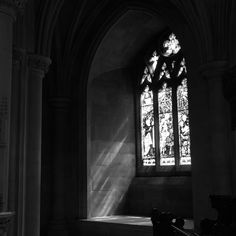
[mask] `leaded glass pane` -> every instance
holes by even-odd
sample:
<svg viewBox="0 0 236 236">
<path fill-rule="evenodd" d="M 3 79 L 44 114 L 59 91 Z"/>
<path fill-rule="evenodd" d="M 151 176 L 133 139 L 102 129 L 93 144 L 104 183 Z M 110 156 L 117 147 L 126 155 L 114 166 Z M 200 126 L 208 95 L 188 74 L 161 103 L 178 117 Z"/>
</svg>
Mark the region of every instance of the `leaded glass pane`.
<svg viewBox="0 0 236 236">
<path fill-rule="evenodd" d="M 173 124 L 172 103 L 172 89 L 167 87 L 166 82 L 158 93 L 158 104 L 159 126 L 159 134 L 160 156 L 160 165 L 163 166 L 168 166 L 173 165 L 175 164 L 174 151 L 174 141 Z"/>
<path fill-rule="evenodd" d="M 178 120 L 179 140 L 179 147 L 180 161 L 180 165 L 191 165 L 190 146 L 190 134 L 189 121 L 188 100 L 188 98 L 187 79 L 182 80 L 182 84 L 178 87 L 177 91 L 177 95 L 178 115 Z"/>
<path fill-rule="evenodd" d="M 153 101 L 153 92 L 149 90 L 150 89 L 147 85 L 141 96 L 141 136 L 142 156 L 143 166 L 155 166 L 155 151 L 154 122 Z"/>
</svg>

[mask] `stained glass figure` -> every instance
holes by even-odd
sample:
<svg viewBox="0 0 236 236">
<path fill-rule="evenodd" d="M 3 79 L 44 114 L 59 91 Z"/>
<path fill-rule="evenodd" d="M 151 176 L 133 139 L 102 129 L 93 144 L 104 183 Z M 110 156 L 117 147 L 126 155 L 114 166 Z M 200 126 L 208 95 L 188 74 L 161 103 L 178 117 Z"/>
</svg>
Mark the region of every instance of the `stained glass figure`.
<svg viewBox="0 0 236 236">
<path fill-rule="evenodd" d="M 165 41 L 164 41 L 163 45 L 164 49 L 164 51 L 163 55 L 168 57 L 169 56 L 172 54 L 177 54 L 181 48 L 179 42 L 176 38 L 176 36 L 172 33 L 169 37 L 169 39 Z"/>
<path fill-rule="evenodd" d="M 185 78 L 182 82 L 182 84 L 178 87 L 177 92 L 177 96 L 178 116 L 178 120 L 179 140 L 179 149 L 180 161 L 180 165 L 191 165 L 190 146 L 190 133 L 189 122 L 188 101 L 188 94 L 187 83 L 187 79 Z"/>
<path fill-rule="evenodd" d="M 159 75 L 159 79 L 160 81 L 163 77 L 163 76 L 168 79 L 170 79 L 170 74 L 167 69 L 166 63 L 163 63 L 160 74 Z"/>
<path fill-rule="evenodd" d="M 154 122 L 153 101 L 153 92 L 149 90 L 149 89 L 148 85 L 146 87 L 142 94 L 141 95 L 141 130 L 142 138 L 141 136 L 142 154 L 143 166 L 155 166 L 155 141 L 154 126 Z"/>
<path fill-rule="evenodd" d="M 154 51 L 152 56 L 149 61 L 150 65 L 149 63 L 149 71 L 152 76 L 153 76 L 156 69 L 157 63 L 158 63 L 159 55 L 158 57 L 156 51 Z"/>
<path fill-rule="evenodd" d="M 150 82 L 151 84 L 152 80 L 151 75 L 150 75 L 148 67 L 145 67 L 143 76 L 141 82 L 142 85 L 146 80 L 146 82 Z"/>
<path fill-rule="evenodd" d="M 172 61 L 171 66 L 173 70 L 175 66 L 175 61 Z"/>
<path fill-rule="evenodd" d="M 185 73 L 186 75 L 187 71 L 185 63 L 185 59 L 183 58 L 180 64 L 180 68 L 177 76 L 179 77 L 182 73 Z"/>
<path fill-rule="evenodd" d="M 173 165 L 175 164 L 174 151 L 174 141 L 173 124 L 172 103 L 172 89 L 167 87 L 166 82 L 158 93 L 158 104 L 159 126 L 159 133 L 160 139 L 159 137 L 160 155 L 160 165 L 163 166 L 168 166 Z"/>
</svg>

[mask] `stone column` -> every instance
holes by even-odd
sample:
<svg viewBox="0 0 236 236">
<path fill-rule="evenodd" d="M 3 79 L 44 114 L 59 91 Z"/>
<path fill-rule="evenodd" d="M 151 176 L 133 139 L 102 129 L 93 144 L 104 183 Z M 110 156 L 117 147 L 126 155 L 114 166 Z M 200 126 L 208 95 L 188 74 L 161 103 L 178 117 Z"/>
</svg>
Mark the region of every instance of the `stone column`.
<svg viewBox="0 0 236 236">
<path fill-rule="evenodd" d="M 10 141 L 9 164 L 9 173 L 8 210 L 16 212 L 13 221 L 9 230 L 9 235 L 22 235 L 22 229 L 24 202 L 24 170 L 25 158 L 24 154 L 25 134 L 25 122 L 26 90 L 26 80 L 25 76 L 26 60 L 26 53 L 24 49 L 14 48 L 13 51 L 12 86 L 11 107 L 11 116 L 10 137 Z"/>
<path fill-rule="evenodd" d="M 41 177 L 41 133 L 42 111 L 42 80 L 46 73 L 51 62 L 49 58 L 37 55 L 28 55 L 28 79 L 27 90 L 26 133 L 26 161 L 25 184 L 25 213 L 24 232 L 24 236 L 40 236 L 40 199 Z"/>
<path fill-rule="evenodd" d="M 216 61 L 205 65 L 201 67 L 201 72 L 203 76 L 204 76 L 208 83 L 208 97 L 209 117 L 205 117 L 209 120 L 209 131 L 207 131 L 201 135 L 205 135 L 209 134 L 209 155 L 210 161 L 209 172 L 208 176 L 211 180 L 211 190 L 209 190 L 209 194 L 223 195 L 227 195 L 232 193 L 231 179 L 231 175 L 230 171 L 231 169 L 229 145 L 230 141 L 230 124 L 229 109 L 229 105 L 223 95 L 223 91 L 222 76 L 225 71 L 226 67 L 226 61 Z"/>
<path fill-rule="evenodd" d="M 224 91 L 224 95 L 225 97 L 228 101 L 230 105 L 231 117 L 231 127 L 232 135 L 231 146 L 232 148 L 230 149 L 231 153 L 231 163 L 232 183 L 232 192 L 235 197 L 236 195 L 236 146 L 236 66 L 227 71 L 224 75 L 223 79 Z"/>
<path fill-rule="evenodd" d="M 232 137 L 233 135 L 232 139 L 233 143 L 232 141 L 233 148 L 232 155 L 231 165 L 232 164 L 231 166 L 232 178 L 232 192 L 233 196 L 236 196 L 236 170 L 235 172 L 236 168 L 236 127 L 234 127 L 234 129 L 232 131 Z M 233 109 L 234 111 L 232 112 L 236 113 L 236 98 L 234 102 Z"/>
<path fill-rule="evenodd" d="M 66 182 L 66 162 L 68 162 L 69 155 L 68 150 L 68 115 L 70 103 L 70 99 L 65 97 L 55 97 L 48 100 L 52 108 L 52 126 L 53 136 L 52 134 L 53 142 L 52 152 L 53 162 L 53 195 L 52 218 L 50 223 L 48 235 L 51 236 L 64 236 L 68 235 L 67 228 L 66 230 L 65 213 L 66 204 L 65 200 L 66 192 L 65 186 Z"/>
<path fill-rule="evenodd" d="M 14 4 L 10 1 L 0 0 L 0 34 L 1 32 L 0 41 L 0 197 L 3 203 L 0 211 L 6 211 L 7 209 L 8 188 L 9 154 L 9 142 L 10 122 L 11 86 L 12 60 L 12 40 L 13 22 L 15 18 L 15 11 Z"/>
</svg>

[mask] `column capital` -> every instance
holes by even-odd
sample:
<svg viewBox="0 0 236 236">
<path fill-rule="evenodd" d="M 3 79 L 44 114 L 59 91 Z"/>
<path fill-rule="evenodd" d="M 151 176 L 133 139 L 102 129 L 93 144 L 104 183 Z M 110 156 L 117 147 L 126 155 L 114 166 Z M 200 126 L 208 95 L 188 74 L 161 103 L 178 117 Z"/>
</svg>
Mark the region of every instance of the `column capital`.
<svg viewBox="0 0 236 236">
<path fill-rule="evenodd" d="M 31 54 L 29 55 L 28 56 L 28 64 L 29 68 L 30 68 L 41 73 L 45 74 L 49 71 L 48 70 L 51 63 L 51 59 L 47 57 L 39 55 Z"/>
<path fill-rule="evenodd" d="M 206 79 L 213 79 L 221 77 L 225 72 L 227 68 L 227 61 L 223 60 L 218 60 L 220 61 L 212 61 L 202 65 L 200 65 L 199 69 L 199 73 Z"/>
</svg>

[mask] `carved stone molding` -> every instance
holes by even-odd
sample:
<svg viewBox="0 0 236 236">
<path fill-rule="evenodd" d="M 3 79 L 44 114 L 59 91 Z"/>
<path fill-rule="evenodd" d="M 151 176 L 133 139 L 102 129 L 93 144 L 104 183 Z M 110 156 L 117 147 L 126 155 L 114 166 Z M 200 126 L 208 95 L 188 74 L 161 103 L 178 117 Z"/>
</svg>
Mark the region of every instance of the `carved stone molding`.
<svg viewBox="0 0 236 236">
<path fill-rule="evenodd" d="M 28 64 L 29 68 L 30 68 L 44 74 L 48 72 L 49 67 L 51 63 L 51 59 L 50 58 L 39 55 L 28 55 Z"/>
</svg>

